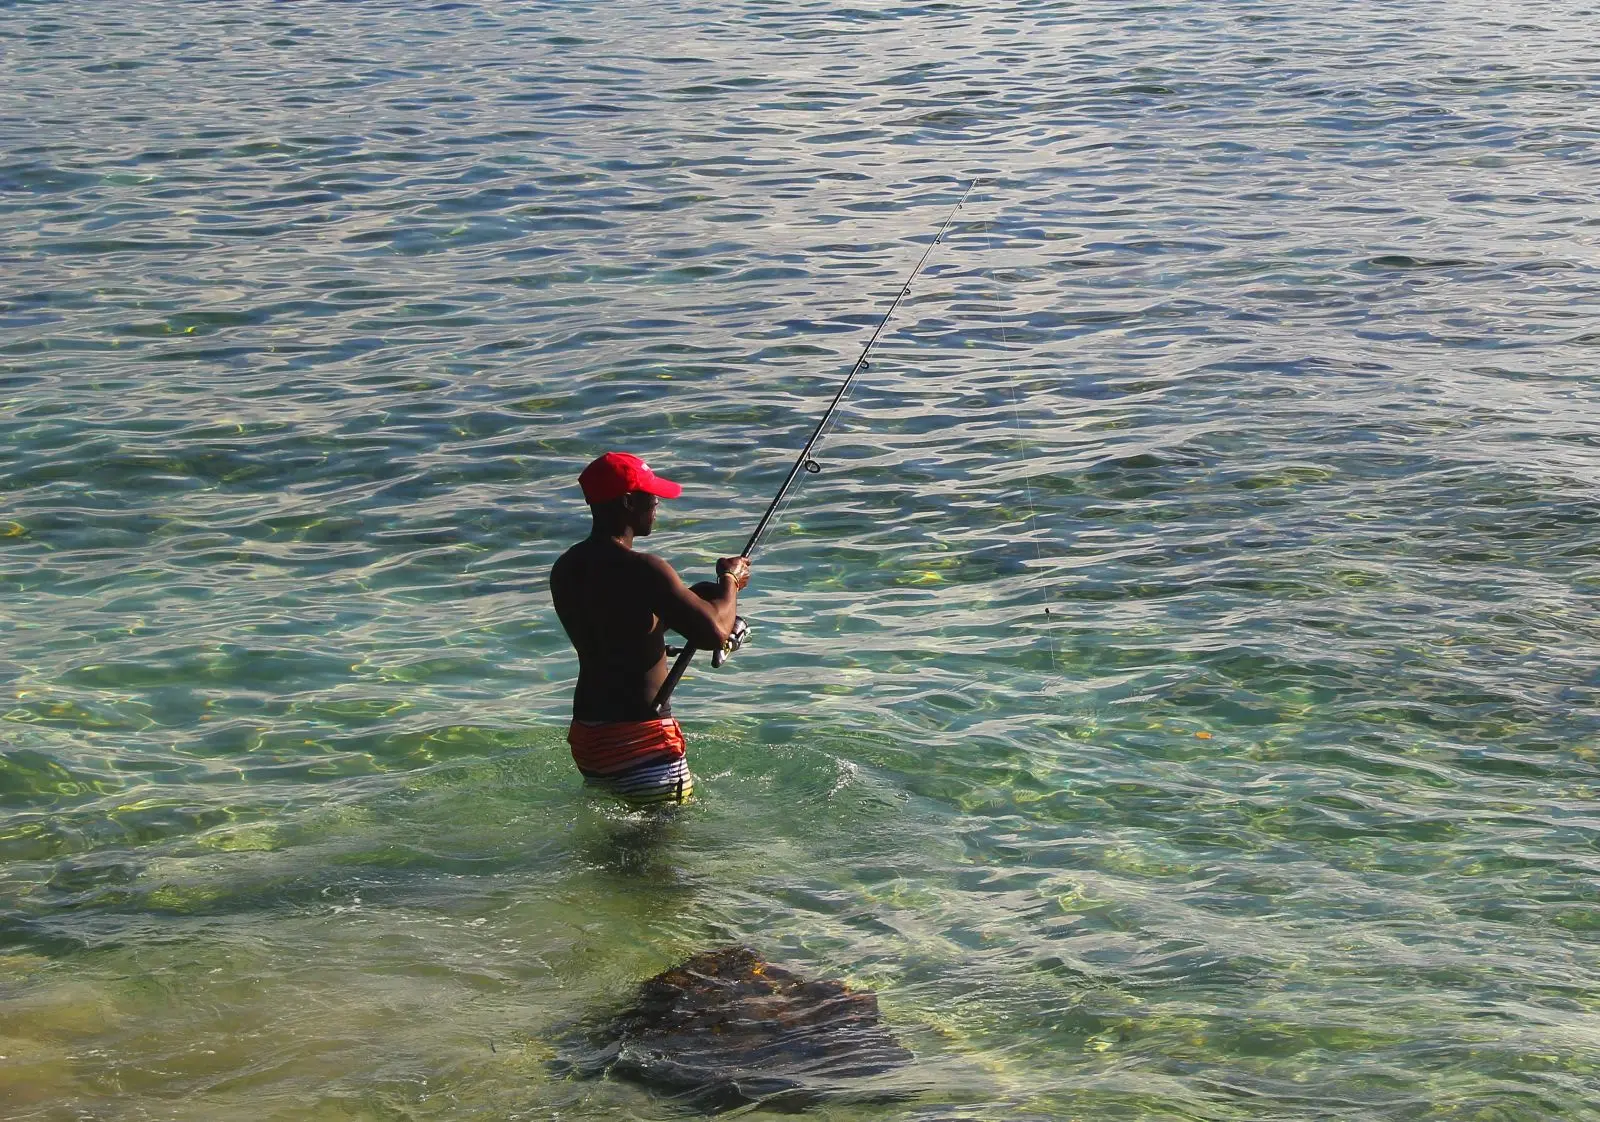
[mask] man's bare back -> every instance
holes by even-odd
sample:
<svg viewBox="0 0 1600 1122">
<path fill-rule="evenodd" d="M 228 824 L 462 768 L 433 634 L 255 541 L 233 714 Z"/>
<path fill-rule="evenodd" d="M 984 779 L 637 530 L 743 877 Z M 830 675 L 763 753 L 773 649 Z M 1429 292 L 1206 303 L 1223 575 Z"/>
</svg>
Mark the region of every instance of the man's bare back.
<svg viewBox="0 0 1600 1122">
<path fill-rule="evenodd" d="M 574 694 L 573 717 L 584 722 L 648 721 L 669 715 L 666 709 L 658 713 L 653 702 L 668 674 L 665 631 L 675 631 L 698 649 L 720 649 L 734 625 L 737 594 L 748 580 L 748 560 L 730 557 L 718 563 L 719 580 L 688 587 L 664 560 L 632 549 L 633 539 L 653 531 L 657 499 L 653 493 L 633 490 L 602 503 L 590 502 L 595 524 L 590 536 L 564 552 L 551 571 L 551 592 L 558 615 L 579 657 L 579 680 Z M 636 462 L 644 475 L 624 475 L 612 488 L 630 483 L 662 484 L 676 494 L 677 486 L 660 480 L 635 458 L 609 454 L 590 468 L 614 457 Z"/>
<path fill-rule="evenodd" d="M 566 551 L 551 572 L 551 589 L 557 613 L 579 657 L 580 671 L 572 712 L 576 719 L 592 721 L 648 720 L 668 715 L 669 709 L 657 713 L 652 704 L 668 673 L 664 634 L 670 627 L 698 647 L 715 648 L 726 638 L 683 605 L 671 585 L 683 585 L 660 559 L 622 546 L 613 539 L 590 537 Z"/>
</svg>

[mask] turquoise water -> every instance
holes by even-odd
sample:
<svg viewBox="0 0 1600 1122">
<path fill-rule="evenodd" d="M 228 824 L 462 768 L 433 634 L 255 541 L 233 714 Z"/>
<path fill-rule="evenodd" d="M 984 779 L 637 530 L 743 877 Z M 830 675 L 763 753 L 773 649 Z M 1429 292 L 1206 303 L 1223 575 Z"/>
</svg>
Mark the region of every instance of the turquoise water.
<svg viewBox="0 0 1600 1122">
<path fill-rule="evenodd" d="M 1508 16 L 1496 4 L 688 3 L 0 3 L 0 634 L 0 1099 L 13 1119 L 669 1119 L 677 1107 L 628 1084 L 562 1080 L 548 1064 L 565 1028 L 697 949 L 739 941 L 788 966 L 869 986 L 918 1062 L 875 1085 L 900 1101 L 818 1108 L 832 1119 L 1524 1120 L 1600 1118 L 1600 1047 L 1600 425 L 1595 11 L 1560 1 Z M 756 641 L 719 672 L 701 664 L 679 693 L 701 797 L 665 826 L 585 798 L 561 743 L 574 664 L 546 601 L 546 568 L 586 528 L 573 477 L 597 451 L 626 447 L 687 486 L 650 545 L 696 579 L 740 543 L 924 244 L 973 178 L 981 177 L 760 555 L 747 607 Z"/>
</svg>

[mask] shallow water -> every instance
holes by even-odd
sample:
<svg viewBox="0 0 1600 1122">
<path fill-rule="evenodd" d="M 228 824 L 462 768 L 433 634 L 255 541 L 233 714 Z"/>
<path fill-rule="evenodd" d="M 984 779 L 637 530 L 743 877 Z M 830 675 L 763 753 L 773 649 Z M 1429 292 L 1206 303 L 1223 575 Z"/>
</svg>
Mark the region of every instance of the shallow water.
<svg viewBox="0 0 1600 1122">
<path fill-rule="evenodd" d="M 1562 1 L 1509 17 L 1495 4 L 707 3 L 141 3 L 0 3 L 0 450 L 4 737 L 0 752 L 0 1097 L 16 1119 L 667 1118 L 677 1107 L 627 1084 L 563 1080 L 548 1064 L 563 1029 L 694 950 L 737 941 L 794 968 L 870 986 L 918 1062 L 874 1086 L 899 1102 L 821 1107 L 819 1119 L 1582 1119 L 1600 1096 L 1600 570 L 1596 10 Z M 664 825 L 586 799 L 560 740 L 574 665 L 546 602 L 544 571 L 585 525 L 572 477 L 598 450 L 625 446 L 687 485 L 651 545 L 693 576 L 738 545 L 924 244 L 972 178 L 981 177 L 756 562 L 753 646 L 680 691 L 701 797 Z"/>
</svg>

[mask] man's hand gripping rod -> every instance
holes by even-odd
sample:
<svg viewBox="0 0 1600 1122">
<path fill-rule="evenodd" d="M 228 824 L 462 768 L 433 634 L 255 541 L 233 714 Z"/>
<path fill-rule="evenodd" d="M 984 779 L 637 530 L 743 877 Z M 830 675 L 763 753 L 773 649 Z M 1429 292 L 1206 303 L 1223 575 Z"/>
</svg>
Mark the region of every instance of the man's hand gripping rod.
<svg viewBox="0 0 1600 1122">
<path fill-rule="evenodd" d="M 880 321 L 791 467 L 778 491 L 764 512 L 739 556 L 750 558 L 765 533 L 778 506 L 802 470 L 814 474 L 820 472 L 820 466 L 809 456 L 858 373 L 865 368 L 871 350 L 933 251 L 941 242 L 956 215 L 979 180 L 975 178 L 952 209 L 938 232 L 928 245 Z M 658 714 L 662 711 L 693 658 L 696 648 L 691 643 L 680 649 L 676 659 L 653 702 L 653 708 Z M 750 629 L 737 616 L 727 644 L 721 649 L 712 652 L 712 666 L 718 667 L 745 642 Z"/>
</svg>

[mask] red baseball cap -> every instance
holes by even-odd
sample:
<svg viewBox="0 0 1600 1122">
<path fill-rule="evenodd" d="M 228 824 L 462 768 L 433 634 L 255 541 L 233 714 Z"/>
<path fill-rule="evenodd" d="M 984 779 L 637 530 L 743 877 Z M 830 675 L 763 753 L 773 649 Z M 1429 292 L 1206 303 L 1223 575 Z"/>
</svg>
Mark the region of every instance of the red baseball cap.
<svg viewBox="0 0 1600 1122">
<path fill-rule="evenodd" d="M 642 459 L 627 453 L 609 452 L 590 463 L 578 477 L 586 503 L 595 504 L 611 502 L 631 492 L 637 491 L 669 499 L 678 498 L 683 491 L 680 485 L 656 475 Z"/>
</svg>

